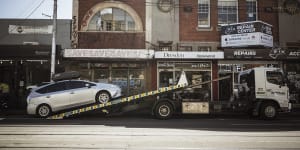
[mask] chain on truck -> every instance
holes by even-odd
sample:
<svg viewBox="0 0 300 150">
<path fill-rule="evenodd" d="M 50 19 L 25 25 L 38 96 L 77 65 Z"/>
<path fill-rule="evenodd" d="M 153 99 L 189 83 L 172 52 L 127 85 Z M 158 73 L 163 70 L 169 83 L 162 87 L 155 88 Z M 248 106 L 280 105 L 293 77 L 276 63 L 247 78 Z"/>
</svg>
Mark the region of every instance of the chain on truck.
<svg viewBox="0 0 300 150">
<path fill-rule="evenodd" d="M 240 72 L 238 76 L 238 83 L 235 84 L 231 100 L 225 101 L 212 101 L 204 98 L 200 99 L 196 97 L 189 97 L 186 91 L 192 90 L 195 87 L 230 78 L 230 76 L 197 83 L 198 84 L 189 85 L 184 71 L 183 70 L 177 85 L 167 87 L 163 87 L 156 90 L 121 98 L 104 104 L 96 104 L 75 109 L 64 112 L 48 117 L 48 119 L 59 119 L 97 109 L 106 110 L 107 107 L 118 105 L 136 100 L 137 101 L 141 101 L 147 98 L 148 99 L 154 100 L 152 107 L 152 114 L 159 119 L 170 119 L 175 113 L 188 114 L 208 114 L 228 111 L 235 112 L 242 112 L 247 113 L 252 116 L 257 116 L 263 119 L 272 119 L 276 118 L 279 112 L 289 112 L 291 105 L 289 102 L 289 97 L 288 88 L 285 82 L 282 70 L 275 68 L 259 67 Z"/>
</svg>

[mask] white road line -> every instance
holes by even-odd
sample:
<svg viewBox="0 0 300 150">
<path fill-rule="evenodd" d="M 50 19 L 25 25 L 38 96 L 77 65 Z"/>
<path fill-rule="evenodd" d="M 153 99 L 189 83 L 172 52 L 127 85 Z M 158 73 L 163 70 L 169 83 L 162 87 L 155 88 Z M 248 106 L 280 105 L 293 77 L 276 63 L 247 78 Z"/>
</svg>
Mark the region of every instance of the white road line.
<svg viewBox="0 0 300 150">
<path fill-rule="evenodd" d="M 296 124 L 287 124 L 281 123 L 277 123 L 275 124 L 231 124 L 234 126 L 272 126 L 276 125 L 285 126 L 292 126 Z"/>
</svg>

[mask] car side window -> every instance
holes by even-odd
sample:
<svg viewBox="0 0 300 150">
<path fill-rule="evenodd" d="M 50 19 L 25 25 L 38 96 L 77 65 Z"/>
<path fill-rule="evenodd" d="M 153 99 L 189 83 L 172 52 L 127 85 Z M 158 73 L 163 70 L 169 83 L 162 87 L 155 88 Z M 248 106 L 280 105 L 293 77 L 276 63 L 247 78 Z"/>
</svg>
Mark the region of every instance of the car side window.
<svg viewBox="0 0 300 150">
<path fill-rule="evenodd" d="M 68 89 L 74 89 L 87 87 L 85 85 L 86 83 L 82 81 L 69 81 L 68 84 Z"/>
<path fill-rule="evenodd" d="M 54 92 L 66 90 L 66 87 L 65 82 L 60 82 L 58 83 L 52 84 L 48 86 L 42 88 L 36 91 L 37 92 L 42 94 Z"/>
</svg>

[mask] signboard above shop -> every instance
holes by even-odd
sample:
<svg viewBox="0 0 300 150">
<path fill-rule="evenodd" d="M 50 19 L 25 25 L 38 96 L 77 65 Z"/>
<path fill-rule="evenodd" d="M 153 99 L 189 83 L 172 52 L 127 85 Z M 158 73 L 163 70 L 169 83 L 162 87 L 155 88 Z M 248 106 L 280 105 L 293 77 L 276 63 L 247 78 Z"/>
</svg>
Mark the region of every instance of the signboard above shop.
<svg viewBox="0 0 300 150">
<path fill-rule="evenodd" d="M 224 47 L 239 47 L 258 46 L 273 47 L 273 46 L 272 25 L 265 23 L 261 21 L 253 21 L 249 22 L 245 22 L 226 25 L 221 26 L 221 46 Z"/>
<path fill-rule="evenodd" d="M 154 50 L 138 49 L 65 49 L 63 53 L 63 56 L 66 58 L 104 58 L 102 59 L 109 58 L 128 59 L 152 59 L 154 54 Z"/>
<path fill-rule="evenodd" d="M 271 48 L 269 49 L 224 49 L 224 55 L 225 59 L 255 59 L 274 60 L 299 60 L 300 58 L 300 49 L 294 49 L 276 48 Z"/>
<path fill-rule="evenodd" d="M 179 51 L 158 51 L 160 52 L 155 52 L 155 59 L 223 59 L 224 57 L 224 53 L 222 51 L 208 52 L 197 52 Z"/>
<path fill-rule="evenodd" d="M 36 26 L 25 26 L 13 25 L 9 25 L 8 32 L 10 34 L 52 34 L 53 27 L 52 25 Z"/>
</svg>

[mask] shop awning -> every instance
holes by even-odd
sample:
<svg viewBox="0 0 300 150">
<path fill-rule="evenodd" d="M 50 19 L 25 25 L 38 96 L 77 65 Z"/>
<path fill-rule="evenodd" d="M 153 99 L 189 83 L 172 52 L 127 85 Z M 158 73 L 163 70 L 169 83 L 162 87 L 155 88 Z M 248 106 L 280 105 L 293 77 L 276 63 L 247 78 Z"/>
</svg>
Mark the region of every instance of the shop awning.
<svg viewBox="0 0 300 150">
<path fill-rule="evenodd" d="M 9 59 L 12 60 L 21 59 L 25 60 L 28 59 L 32 60 L 43 59 L 50 59 L 51 57 L 51 45 L 0 45 L 0 58 L 1 60 L 5 60 Z M 59 56 L 61 51 L 61 47 L 60 46 L 56 46 L 56 56 Z"/>
</svg>

